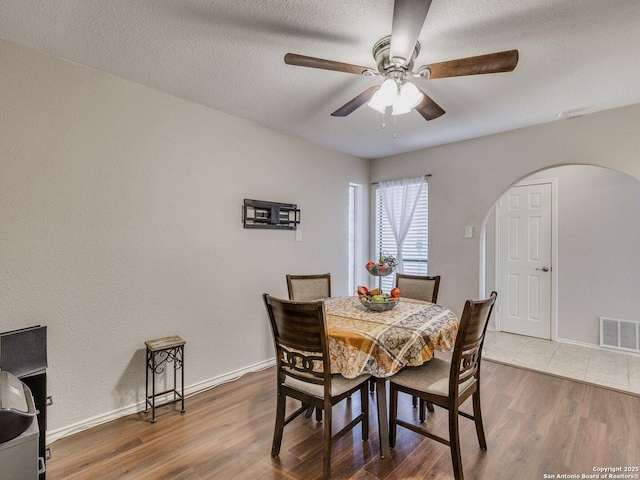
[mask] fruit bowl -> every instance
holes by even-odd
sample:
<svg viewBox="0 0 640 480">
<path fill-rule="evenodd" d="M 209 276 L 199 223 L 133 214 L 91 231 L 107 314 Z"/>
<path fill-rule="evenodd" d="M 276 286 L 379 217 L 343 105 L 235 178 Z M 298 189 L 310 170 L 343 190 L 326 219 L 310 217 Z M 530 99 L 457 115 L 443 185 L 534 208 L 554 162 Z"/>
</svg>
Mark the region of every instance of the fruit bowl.
<svg viewBox="0 0 640 480">
<path fill-rule="evenodd" d="M 377 276 L 385 276 L 389 275 L 393 273 L 395 269 L 395 265 L 384 264 L 380 264 L 376 264 L 370 265 L 366 267 L 368 272 L 372 275 Z"/>
<path fill-rule="evenodd" d="M 379 301 L 377 302 L 366 296 L 360 296 L 359 298 L 362 305 L 363 305 L 368 309 L 374 311 L 387 311 L 394 308 L 399 302 L 401 298 L 387 298 L 383 301 Z"/>
</svg>

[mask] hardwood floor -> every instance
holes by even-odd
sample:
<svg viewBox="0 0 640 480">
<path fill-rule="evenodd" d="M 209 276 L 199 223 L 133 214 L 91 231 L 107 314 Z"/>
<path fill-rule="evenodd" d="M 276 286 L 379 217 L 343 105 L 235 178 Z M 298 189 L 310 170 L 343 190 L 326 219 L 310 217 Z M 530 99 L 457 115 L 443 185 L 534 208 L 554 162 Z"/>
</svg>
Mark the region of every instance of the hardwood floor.
<svg viewBox="0 0 640 480">
<path fill-rule="evenodd" d="M 285 428 L 280 458 L 271 459 L 270 452 L 275 416 L 275 370 L 270 368 L 187 398 L 185 414 L 166 406 L 157 411 L 158 422 L 152 425 L 141 412 L 59 440 L 53 444 L 53 458 L 47 462 L 47 480 L 66 479 L 176 479 L 187 480 L 210 479 L 319 479 L 322 471 L 322 426 L 313 418 L 299 417 Z M 460 419 L 462 458 L 466 480 L 543 479 L 545 474 L 593 474 L 593 467 L 640 467 L 640 397 L 482 360 L 482 405 L 488 451 L 480 450 L 472 420 Z M 380 459 L 374 394 L 370 394 L 370 437 L 368 442 L 362 442 L 358 427 L 333 446 L 332 477 L 357 480 L 386 479 L 452 479 L 453 475 L 449 448 L 400 427 L 391 458 Z M 355 396 L 334 408 L 334 429 L 341 428 L 359 409 L 359 396 Z M 447 435 L 447 413 L 436 406 L 436 412 L 427 414 L 427 425 L 442 435 Z M 418 422 L 418 411 L 412 407 L 410 396 L 400 395 L 399 410 L 404 418 Z M 471 408 L 469 400 L 463 407 L 468 412 Z"/>
</svg>

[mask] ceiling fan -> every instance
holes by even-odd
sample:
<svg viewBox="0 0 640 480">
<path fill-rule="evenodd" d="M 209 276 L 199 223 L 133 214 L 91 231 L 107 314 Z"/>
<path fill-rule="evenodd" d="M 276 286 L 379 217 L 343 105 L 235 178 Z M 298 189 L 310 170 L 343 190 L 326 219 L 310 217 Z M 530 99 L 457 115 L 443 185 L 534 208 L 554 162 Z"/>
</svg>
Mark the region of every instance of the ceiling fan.
<svg viewBox="0 0 640 480">
<path fill-rule="evenodd" d="M 381 76 L 385 78 L 383 83 L 369 88 L 332 113 L 332 116 L 345 117 L 366 103 L 373 108 L 383 113 L 391 105 L 393 115 L 408 113 L 414 107 L 427 121 L 437 118 L 446 113 L 441 107 L 413 83 L 409 81 L 410 78 L 431 79 L 513 71 L 518 61 L 518 50 L 512 50 L 424 65 L 413 71 L 414 62 L 420 51 L 418 39 L 432 0 L 395 0 L 393 13 L 392 34 L 379 40 L 373 47 L 373 55 L 377 65 L 377 71 L 372 68 L 290 53 L 285 54 L 284 60 L 286 64 L 336 71 L 367 76 Z"/>
</svg>

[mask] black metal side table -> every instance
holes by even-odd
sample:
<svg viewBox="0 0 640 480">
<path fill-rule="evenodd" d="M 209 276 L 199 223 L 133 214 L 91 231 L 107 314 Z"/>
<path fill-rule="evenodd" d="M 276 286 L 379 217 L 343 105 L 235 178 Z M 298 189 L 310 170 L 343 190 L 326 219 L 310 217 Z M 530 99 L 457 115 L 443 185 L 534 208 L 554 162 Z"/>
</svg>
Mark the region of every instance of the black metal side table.
<svg viewBox="0 0 640 480">
<path fill-rule="evenodd" d="M 155 409 L 160 407 L 178 402 L 181 402 L 181 413 L 185 412 L 184 395 L 184 346 L 186 342 L 178 336 L 171 336 L 145 342 L 146 348 L 146 396 L 145 413 L 151 406 L 152 414 L 151 424 L 156 422 Z M 167 364 L 173 362 L 173 388 L 160 392 L 156 392 L 156 374 L 160 374 L 164 372 Z M 173 400 L 166 401 L 160 404 L 156 404 L 156 397 L 164 396 L 173 393 Z M 179 392 L 177 386 L 177 372 L 178 368 L 181 372 L 181 391 Z M 151 384 L 152 392 L 149 396 L 149 373 L 151 373 Z"/>
</svg>

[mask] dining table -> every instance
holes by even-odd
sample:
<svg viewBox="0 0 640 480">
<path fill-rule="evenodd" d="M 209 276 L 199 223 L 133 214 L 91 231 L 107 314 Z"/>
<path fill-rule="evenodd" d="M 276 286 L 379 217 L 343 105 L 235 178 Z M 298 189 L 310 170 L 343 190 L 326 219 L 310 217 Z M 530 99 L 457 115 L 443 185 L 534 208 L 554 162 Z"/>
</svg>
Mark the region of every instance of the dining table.
<svg viewBox="0 0 640 480">
<path fill-rule="evenodd" d="M 356 296 L 347 297 L 332 297 L 324 300 L 329 353 L 332 373 L 340 374 L 347 378 L 355 378 L 361 375 L 369 374 L 376 378 L 376 397 L 380 443 L 380 453 L 382 458 L 388 457 L 390 453 L 388 426 L 386 380 L 403 368 L 422 365 L 433 357 L 435 351 L 453 351 L 458 325 L 458 319 L 448 308 L 432 303 L 403 297 L 392 310 L 380 311 L 368 310 Z"/>
</svg>

